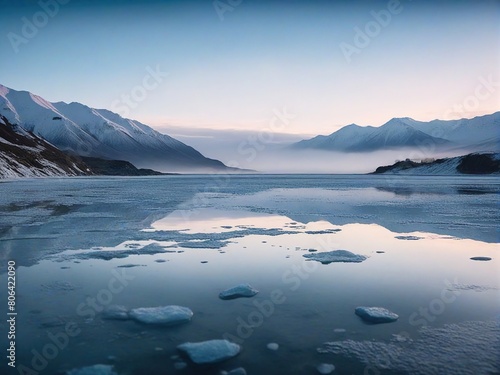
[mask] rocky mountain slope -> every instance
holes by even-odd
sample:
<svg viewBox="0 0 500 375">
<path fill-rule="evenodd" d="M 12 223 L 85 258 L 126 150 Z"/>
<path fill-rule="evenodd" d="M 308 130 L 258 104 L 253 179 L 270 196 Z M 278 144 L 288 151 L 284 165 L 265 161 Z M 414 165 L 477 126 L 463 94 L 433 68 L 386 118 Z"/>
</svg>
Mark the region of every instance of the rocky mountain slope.
<svg viewBox="0 0 500 375">
<path fill-rule="evenodd" d="M 24 129 L 46 140 L 61 150 L 82 156 L 128 161 L 141 168 L 151 168 L 163 171 L 216 172 L 232 170 L 219 161 L 207 158 L 193 148 L 167 135 L 162 134 L 146 125 L 134 120 L 123 118 L 117 114 L 105 109 L 95 109 L 79 103 L 50 102 L 39 96 L 26 91 L 17 91 L 4 86 L 0 85 L 0 113 L 12 124 L 19 125 Z"/>
</svg>

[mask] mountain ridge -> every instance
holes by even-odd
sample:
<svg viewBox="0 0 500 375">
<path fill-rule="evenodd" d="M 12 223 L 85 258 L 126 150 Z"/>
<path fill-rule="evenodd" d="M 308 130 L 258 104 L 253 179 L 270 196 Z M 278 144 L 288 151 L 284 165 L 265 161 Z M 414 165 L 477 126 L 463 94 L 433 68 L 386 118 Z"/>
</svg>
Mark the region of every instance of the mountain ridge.
<svg viewBox="0 0 500 375">
<path fill-rule="evenodd" d="M 172 137 L 161 133 L 138 121 L 124 118 L 117 114 L 105 109 L 96 109 L 77 102 L 66 103 L 61 101 L 52 103 L 39 96 L 28 91 L 19 91 L 0 85 L 0 114 L 6 117 L 10 123 L 18 125 L 44 139 L 63 151 L 73 153 L 79 156 L 128 161 L 141 168 L 149 168 L 166 171 L 212 172 L 237 171 L 237 169 L 228 167 L 218 160 L 207 158 L 195 149 Z"/>
<path fill-rule="evenodd" d="M 500 111 L 495 113 L 474 117 L 470 119 L 448 120 L 440 120 L 436 119 L 428 122 L 420 121 L 407 117 L 393 118 L 378 127 L 349 124 L 328 135 L 320 135 L 294 143 L 290 147 L 297 150 L 306 149 L 314 149 L 345 152 L 368 152 L 378 150 L 425 146 L 431 145 L 438 149 L 444 150 L 472 148 L 476 151 L 497 151 L 500 147 Z"/>
</svg>

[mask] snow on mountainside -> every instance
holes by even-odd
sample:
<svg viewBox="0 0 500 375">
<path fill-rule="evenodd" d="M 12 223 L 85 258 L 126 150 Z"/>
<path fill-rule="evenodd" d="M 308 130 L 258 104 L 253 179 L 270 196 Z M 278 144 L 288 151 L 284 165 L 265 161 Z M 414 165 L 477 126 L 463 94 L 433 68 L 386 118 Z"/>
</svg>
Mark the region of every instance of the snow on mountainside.
<svg viewBox="0 0 500 375">
<path fill-rule="evenodd" d="M 375 174 L 400 174 L 423 175 L 450 175 L 473 174 L 492 174 L 496 175 L 500 174 L 500 153 L 473 153 L 463 156 L 446 158 L 423 162 L 418 162 L 410 160 L 399 161 L 392 165 L 388 166 L 383 166 L 376 169 Z"/>
<path fill-rule="evenodd" d="M 295 147 L 300 148 L 333 149 L 331 150 L 347 151 L 356 148 L 358 144 L 366 141 L 366 139 L 377 129 L 370 126 L 364 127 L 354 124 L 350 124 L 340 129 L 329 136 L 324 136 L 320 135 L 309 140 L 303 140 L 295 144 Z"/>
<path fill-rule="evenodd" d="M 94 109 L 79 103 L 49 102 L 38 96 L 25 91 L 16 91 L 0 85 L 0 114 L 4 116 L 13 124 L 17 124 L 46 140 L 62 150 L 85 156 L 128 161 L 139 167 L 145 167 L 168 171 L 178 170 L 199 171 L 220 171 L 228 169 L 222 162 L 207 158 L 193 148 L 167 135 L 162 134 L 147 126 L 137 121 L 123 118 L 117 114 L 104 109 Z"/>
<path fill-rule="evenodd" d="M 8 119 L 0 115 L 0 178 L 35 177 L 64 176 L 75 176 L 92 174 L 83 162 L 65 154 L 53 146 L 42 139 L 30 133 L 18 126 L 11 124 Z"/>
<path fill-rule="evenodd" d="M 394 118 L 379 127 L 351 125 L 346 126 L 327 136 L 319 136 L 293 144 L 292 147 L 296 149 L 317 149 L 350 152 L 361 152 L 408 147 L 433 147 L 437 150 L 467 149 L 477 151 L 498 151 L 500 147 L 500 111 L 489 115 L 481 116 L 470 119 L 450 120 L 451 121 L 435 120 L 428 122 L 417 121 L 410 118 Z"/>
</svg>

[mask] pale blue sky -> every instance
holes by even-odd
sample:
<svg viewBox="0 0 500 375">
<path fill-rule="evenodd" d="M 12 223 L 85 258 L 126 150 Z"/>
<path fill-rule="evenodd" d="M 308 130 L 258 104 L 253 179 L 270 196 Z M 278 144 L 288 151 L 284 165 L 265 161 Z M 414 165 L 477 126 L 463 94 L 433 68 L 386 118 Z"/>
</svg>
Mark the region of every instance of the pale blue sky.
<svg viewBox="0 0 500 375">
<path fill-rule="evenodd" d="M 298 1 L 272 1 L 244 0 L 220 18 L 211 1 L 71 1 L 61 7 L 36 34 L 17 46 L 17 54 L 12 45 L 12 32 L 22 37 L 23 16 L 31 21 L 41 7 L 35 1 L 1 1 L 0 30 L 0 83 L 15 89 L 29 90 L 51 101 L 78 101 L 93 107 L 124 110 L 122 95 L 130 94 L 141 85 L 150 68 L 169 73 L 158 83 L 148 80 L 155 88 L 146 91 L 146 97 L 127 106 L 127 116 L 154 126 L 167 124 L 194 127 L 257 129 L 267 126 L 273 117 L 273 110 L 285 108 L 296 116 L 283 132 L 315 134 L 330 133 L 345 124 L 380 125 L 393 117 L 409 116 L 421 120 L 440 118 L 470 117 L 499 110 L 499 86 L 488 92 L 483 87 L 480 101 L 471 100 L 483 79 L 500 82 L 500 1 L 402 1 L 390 20 L 348 63 L 340 47 L 342 42 L 354 45 L 355 27 L 364 30 L 374 18 L 370 12 L 388 10 L 388 2 Z M 474 104 L 458 110 L 467 100 Z"/>
</svg>

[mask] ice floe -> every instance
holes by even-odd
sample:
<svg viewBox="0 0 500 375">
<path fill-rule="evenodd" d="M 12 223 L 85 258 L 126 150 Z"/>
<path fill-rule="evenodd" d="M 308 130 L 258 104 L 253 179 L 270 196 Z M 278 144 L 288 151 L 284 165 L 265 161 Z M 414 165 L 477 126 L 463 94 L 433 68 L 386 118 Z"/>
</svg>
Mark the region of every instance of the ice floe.
<svg viewBox="0 0 500 375">
<path fill-rule="evenodd" d="M 347 340 L 324 343 L 322 347 L 317 349 L 318 353 L 331 353 L 348 357 L 356 357 L 364 364 L 370 367 L 374 373 L 378 371 L 419 375 L 437 374 L 444 375 L 460 374 L 465 375 L 485 375 L 499 372 L 500 366 L 500 339 L 500 326 L 497 321 L 479 321 L 445 325 L 441 328 L 421 327 L 417 339 L 398 340 L 396 337 L 388 342 L 376 341 L 361 341 Z"/>
<path fill-rule="evenodd" d="M 242 367 L 241 367 L 228 371 L 220 371 L 219 375 L 247 375 L 247 374 L 246 370 Z"/>
<path fill-rule="evenodd" d="M 335 366 L 332 364 L 323 363 L 321 364 L 320 364 L 316 367 L 318 372 L 321 374 L 330 374 L 335 370 Z"/>
<path fill-rule="evenodd" d="M 380 307 L 357 307 L 354 313 L 364 320 L 371 323 L 388 323 L 396 321 L 399 317 L 398 315 L 392 312 L 387 309 Z"/>
<path fill-rule="evenodd" d="M 472 257 L 469 259 L 476 261 L 489 261 L 493 258 L 490 257 L 480 256 L 474 256 L 476 257 Z"/>
<path fill-rule="evenodd" d="M 279 344 L 275 343 L 268 343 L 267 346 L 268 349 L 271 350 L 275 351 L 279 349 Z"/>
<path fill-rule="evenodd" d="M 193 316 L 193 312 L 187 307 L 172 305 L 167 306 L 144 308 L 137 308 L 129 311 L 129 316 L 136 321 L 147 324 L 154 324 L 170 326 L 189 322 Z"/>
<path fill-rule="evenodd" d="M 465 284 L 454 283 L 454 284 L 449 285 L 451 286 L 447 288 L 447 290 L 454 291 L 471 291 L 482 292 L 490 290 L 498 290 L 498 287 L 491 286 L 485 285 Z"/>
<path fill-rule="evenodd" d="M 67 375 L 119 375 L 114 371 L 114 366 L 110 365 L 97 364 L 97 365 L 90 366 L 79 368 L 73 369 L 69 371 L 66 372 Z"/>
<path fill-rule="evenodd" d="M 144 267 L 147 265 L 135 264 L 127 264 L 123 265 L 118 265 L 117 268 L 129 268 L 140 267 Z"/>
<path fill-rule="evenodd" d="M 240 284 L 236 286 L 223 291 L 219 294 L 219 298 L 223 299 L 224 300 L 234 299 L 242 297 L 246 297 L 247 298 L 255 296 L 258 292 L 258 290 L 254 289 L 251 285 L 244 283 L 246 284 Z"/>
<path fill-rule="evenodd" d="M 394 238 L 402 240 L 419 240 L 425 238 L 423 237 L 416 236 L 410 235 L 397 235 L 399 236 L 395 236 Z"/>
<path fill-rule="evenodd" d="M 186 354 L 191 360 L 193 362 L 197 364 L 207 364 L 220 362 L 238 355 L 241 349 L 239 345 L 226 340 L 218 339 L 217 339 L 194 343 L 188 342 L 180 345 L 176 348 Z"/>
<path fill-rule="evenodd" d="M 306 259 L 317 261 L 323 264 L 327 264 L 335 262 L 347 262 L 360 263 L 368 258 L 362 255 L 355 254 L 346 250 L 335 250 L 333 251 L 316 253 L 304 254 L 303 257 L 308 258 Z"/>
<path fill-rule="evenodd" d="M 130 318 L 128 309 L 126 307 L 119 305 L 111 305 L 109 306 L 103 310 L 102 314 L 102 318 L 108 320 L 127 320 Z"/>
<path fill-rule="evenodd" d="M 306 230 L 304 233 L 313 235 L 328 234 L 336 233 L 341 231 L 341 229 L 327 229 L 323 230 Z"/>
</svg>

